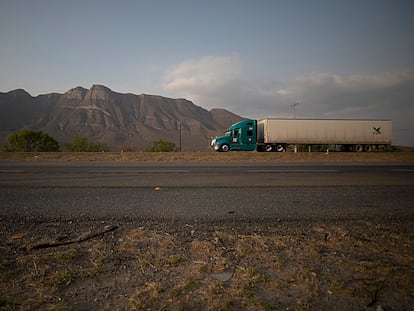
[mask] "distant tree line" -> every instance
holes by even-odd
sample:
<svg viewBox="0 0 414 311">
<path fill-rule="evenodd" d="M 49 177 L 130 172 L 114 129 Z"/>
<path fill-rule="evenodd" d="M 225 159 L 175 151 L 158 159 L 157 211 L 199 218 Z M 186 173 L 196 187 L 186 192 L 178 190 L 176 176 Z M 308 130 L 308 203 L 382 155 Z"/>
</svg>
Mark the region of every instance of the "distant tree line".
<svg viewBox="0 0 414 311">
<path fill-rule="evenodd" d="M 175 144 L 173 142 L 165 141 L 160 139 L 160 140 L 153 142 L 153 144 L 145 149 L 145 152 L 175 152 L 179 151 Z"/>
<path fill-rule="evenodd" d="M 66 150 L 70 152 L 98 152 L 109 151 L 109 149 L 107 145 L 103 143 L 90 141 L 85 137 L 75 136 L 72 140 L 70 144 L 66 145 Z"/>
<path fill-rule="evenodd" d="M 61 152 L 59 143 L 54 138 L 43 132 L 24 129 L 11 134 L 7 139 L 7 142 L 0 149 L 4 152 Z M 105 143 L 89 141 L 86 137 L 75 136 L 70 143 L 65 146 L 67 151 L 74 152 L 95 152 L 108 151 L 109 149 Z"/>
<path fill-rule="evenodd" d="M 60 146 L 58 142 L 52 137 L 46 134 L 41 131 L 34 131 L 25 129 L 14 133 L 9 136 L 6 144 L 1 147 L 2 151 L 11 152 L 51 152 L 60 151 Z"/>
<path fill-rule="evenodd" d="M 59 152 L 61 147 L 55 139 L 42 131 L 36 131 L 24 129 L 11 134 L 7 139 L 7 143 L 0 147 L 1 152 Z M 105 143 L 90 141 L 87 137 L 75 136 L 70 143 L 64 146 L 66 151 L 71 152 L 98 152 L 109 151 L 109 147 Z M 179 151 L 177 147 L 174 143 L 160 139 L 156 141 L 150 146 L 145 149 L 145 152 L 175 152 Z M 134 147 L 128 146 L 125 151 L 135 151 Z"/>
</svg>

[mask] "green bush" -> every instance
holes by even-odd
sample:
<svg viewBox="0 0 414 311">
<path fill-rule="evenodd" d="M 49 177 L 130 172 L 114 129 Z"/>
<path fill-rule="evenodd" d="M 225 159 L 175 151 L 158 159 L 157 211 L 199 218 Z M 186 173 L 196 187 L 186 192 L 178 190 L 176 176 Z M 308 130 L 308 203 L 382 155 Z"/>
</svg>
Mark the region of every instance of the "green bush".
<svg viewBox="0 0 414 311">
<path fill-rule="evenodd" d="M 52 137 L 46 134 L 41 131 L 36 131 L 24 129 L 16 132 L 10 135 L 7 140 L 7 144 L 2 147 L 2 151 L 11 152 L 56 152 L 60 151 L 60 147 L 58 142 Z"/>
<path fill-rule="evenodd" d="M 165 141 L 160 139 L 160 140 L 153 142 L 153 145 L 145 149 L 145 152 L 177 152 L 178 150 L 178 149 L 174 143 L 167 141 Z"/>
<path fill-rule="evenodd" d="M 70 152 L 96 152 L 109 151 L 109 149 L 107 145 L 103 143 L 99 142 L 94 142 L 90 141 L 85 137 L 75 136 L 72 140 L 70 144 L 66 145 L 66 150 Z"/>
</svg>

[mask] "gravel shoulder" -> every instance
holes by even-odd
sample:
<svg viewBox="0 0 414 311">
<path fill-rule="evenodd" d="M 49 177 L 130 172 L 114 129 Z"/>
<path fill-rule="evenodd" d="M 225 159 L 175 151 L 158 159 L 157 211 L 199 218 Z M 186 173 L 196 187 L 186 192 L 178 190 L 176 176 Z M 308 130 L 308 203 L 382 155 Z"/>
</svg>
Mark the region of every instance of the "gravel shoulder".
<svg viewBox="0 0 414 311">
<path fill-rule="evenodd" d="M 414 219 L 333 220 L 293 221 L 284 220 L 272 221 L 169 221 L 152 218 L 130 220 L 113 218 L 42 221 L 35 219 L 0 219 L 0 310 L 275 310 L 412 310 L 414 305 Z M 246 153 L 218 154 L 214 153 L 198 154 L 194 153 L 156 154 L 125 153 L 85 154 L 0 154 L 0 162 L 17 161 L 79 161 L 156 162 L 160 161 L 211 162 L 305 162 L 312 161 L 335 162 L 385 162 L 414 163 L 413 153 L 353 154 L 272 154 Z"/>
</svg>

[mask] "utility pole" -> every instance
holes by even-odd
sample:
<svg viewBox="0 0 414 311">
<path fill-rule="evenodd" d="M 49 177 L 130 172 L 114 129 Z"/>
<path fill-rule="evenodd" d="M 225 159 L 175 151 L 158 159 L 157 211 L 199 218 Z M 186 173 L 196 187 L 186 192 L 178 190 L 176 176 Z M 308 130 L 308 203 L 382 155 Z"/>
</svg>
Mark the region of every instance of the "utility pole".
<svg viewBox="0 0 414 311">
<path fill-rule="evenodd" d="M 291 104 L 291 106 L 293 109 L 293 116 L 295 120 L 296 118 L 296 106 L 300 105 L 299 104 L 299 101 L 295 102 L 297 103 Z"/>
<path fill-rule="evenodd" d="M 293 118 L 296 119 L 296 106 L 300 105 L 299 104 L 299 101 L 295 101 L 297 102 L 291 105 L 291 106 L 293 109 Z M 297 146 L 295 143 L 294 148 L 294 152 L 297 153 Z"/>
<path fill-rule="evenodd" d="M 182 150 L 182 125 L 180 120 L 179 122 L 179 152 L 183 151 Z"/>
</svg>

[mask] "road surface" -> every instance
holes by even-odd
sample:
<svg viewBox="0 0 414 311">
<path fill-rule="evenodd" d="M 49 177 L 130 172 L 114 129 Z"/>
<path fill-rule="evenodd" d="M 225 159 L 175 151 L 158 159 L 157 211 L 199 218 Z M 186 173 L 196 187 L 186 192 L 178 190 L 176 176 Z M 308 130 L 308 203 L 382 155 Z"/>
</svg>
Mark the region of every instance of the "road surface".
<svg viewBox="0 0 414 311">
<path fill-rule="evenodd" d="M 33 221 L 74 220 L 95 220 L 118 219 L 129 220 L 150 219 L 196 221 L 250 221 L 349 220 L 374 219 L 391 220 L 414 219 L 414 164 L 234 164 L 160 164 L 92 163 L 0 163 L 0 219 L 24 219 Z"/>
</svg>

